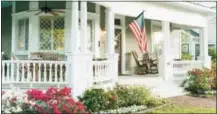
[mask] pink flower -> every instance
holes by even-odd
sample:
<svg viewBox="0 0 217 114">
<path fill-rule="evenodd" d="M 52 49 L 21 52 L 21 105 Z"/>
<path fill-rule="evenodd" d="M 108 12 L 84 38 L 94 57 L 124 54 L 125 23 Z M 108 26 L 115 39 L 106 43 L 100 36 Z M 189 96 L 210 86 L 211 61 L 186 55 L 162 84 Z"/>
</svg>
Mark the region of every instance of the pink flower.
<svg viewBox="0 0 217 114">
<path fill-rule="evenodd" d="M 71 94 L 71 89 L 66 87 L 65 87 L 59 91 L 60 95 L 63 96 L 70 96 Z"/>
<path fill-rule="evenodd" d="M 36 100 L 48 101 L 49 99 L 48 95 L 47 97 L 46 95 L 47 94 L 45 94 L 41 91 L 40 90 L 32 89 L 33 90 L 29 90 L 26 92 L 28 96 L 28 99 L 31 100 L 31 99 Z"/>
<path fill-rule="evenodd" d="M 46 90 L 46 95 L 51 98 L 54 97 L 56 97 L 57 93 L 58 93 L 57 88 L 56 88 L 50 87 L 52 88 L 48 88 L 47 92 Z"/>
<path fill-rule="evenodd" d="M 1 91 L 1 95 L 5 94 L 5 91 Z"/>
<path fill-rule="evenodd" d="M 11 102 L 16 102 L 17 98 L 16 100 L 16 97 L 15 97 L 11 99 Z"/>
</svg>

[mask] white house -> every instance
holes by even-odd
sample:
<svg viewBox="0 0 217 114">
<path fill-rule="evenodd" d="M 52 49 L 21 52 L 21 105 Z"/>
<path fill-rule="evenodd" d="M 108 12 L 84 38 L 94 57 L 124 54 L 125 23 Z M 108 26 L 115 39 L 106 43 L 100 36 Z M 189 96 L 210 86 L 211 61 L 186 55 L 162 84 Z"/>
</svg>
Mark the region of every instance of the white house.
<svg viewBox="0 0 217 114">
<path fill-rule="evenodd" d="M 216 46 L 216 13 L 215 15 L 211 15 L 207 16 L 208 22 L 209 36 L 208 34 L 209 39 L 208 42 L 208 46 L 211 48 L 215 48 Z M 200 6 L 206 7 L 211 9 L 216 10 L 216 2 L 191 2 L 196 4 L 198 5 L 202 5 Z"/>
<path fill-rule="evenodd" d="M 183 50 L 182 49 L 182 53 L 184 51 L 184 52 L 186 51 L 192 54 L 193 55 L 193 59 L 197 59 L 198 55 L 199 57 L 200 49 L 200 41 L 199 34 L 200 30 L 198 29 L 191 29 L 193 30 L 183 31 L 181 32 L 186 35 L 187 35 L 188 38 L 184 41 L 183 40 L 182 45 L 183 47 L 187 46 L 188 48 L 188 50 Z M 207 16 L 208 24 L 208 47 L 211 48 L 216 48 L 216 14 L 214 15 L 209 15 Z M 199 5 L 203 7 L 205 7 L 216 10 L 216 2 L 191 2 L 197 5 Z"/>
<path fill-rule="evenodd" d="M 74 96 L 80 95 L 86 89 L 90 87 L 112 87 L 118 80 L 118 74 L 134 74 L 135 61 L 132 59 L 131 51 L 135 50 L 140 53 L 136 40 L 129 29 L 125 29 L 132 20 L 140 13 L 144 10 L 145 24 L 148 40 L 148 52 L 158 53 L 159 57 L 159 72 L 158 76 L 162 77 L 165 81 L 171 79 L 175 73 L 184 73 L 192 68 L 198 68 L 205 67 L 210 68 L 210 58 L 208 55 L 208 22 L 205 17 L 208 15 L 213 15 L 216 13 L 214 10 L 185 2 L 96 2 L 87 2 L 49 1 L 45 2 L 41 1 L 18 1 L 11 2 L 12 6 L 2 8 L 2 50 L 6 56 L 11 59 L 2 61 L 2 77 L 3 89 L 8 89 L 13 86 L 24 88 L 45 88 L 49 86 L 56 86 L 61 87 L 66 85 L 72 88 Z M 173 60 L 180 57 L 180 37 L 177 31 L 181 29 L 189 30 L 196 28 L 200 30 L 200 60 L 196 61 L 175 61 Z M 58 53 L 58 60 L 32 60 L 31 57 L 32 52 L 42 52 L 46 53 L 51 52 Z M 45 6 L 58 11 L 54 13 L 39 13 L 39 9 Z M 122 32 L 118 39 L 114 36 Z M 16 57 L 16 60 L 12 59 Z"/>
</svg>

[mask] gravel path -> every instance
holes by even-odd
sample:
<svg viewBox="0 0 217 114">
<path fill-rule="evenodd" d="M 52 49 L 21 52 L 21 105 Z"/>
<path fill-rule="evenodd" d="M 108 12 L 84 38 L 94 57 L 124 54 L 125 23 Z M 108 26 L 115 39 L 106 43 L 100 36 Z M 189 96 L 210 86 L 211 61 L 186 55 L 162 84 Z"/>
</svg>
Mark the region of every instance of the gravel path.
<svg viewBox="0 0 217 114">
<path fill-rule="evenodd" d="M 180 105 L 189 106 L 193 106 L 207 108 L 215 108 L 216 106 L 216 97 L 214 96 L 210 98 L 202 98 L 189 96 L 183 95 L 185 96 L 180 96 L 168 98 L 171 100 L 172 104 Z"/>
</svg>

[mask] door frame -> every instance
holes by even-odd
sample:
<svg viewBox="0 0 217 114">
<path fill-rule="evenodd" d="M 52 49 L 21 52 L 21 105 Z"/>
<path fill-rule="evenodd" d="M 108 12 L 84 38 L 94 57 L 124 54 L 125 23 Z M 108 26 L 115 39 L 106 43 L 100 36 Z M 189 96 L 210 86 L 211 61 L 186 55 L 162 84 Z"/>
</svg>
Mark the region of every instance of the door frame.
<svg viewBox="0 0 217 114">
<path fill-rule="evenodd" d="M 121 71 L 118 71 L 119 75 L 121 75 L 125 74 L 126 70 L 126 66 L 125 61 L 126 63 L 125 59 L 126 60 L 125 56 L 126 50 L 126 42 L 125 37 L 126 33 L 125 35 L 126 30 L 125 27 L 126 25 L 125 20 L 125 16 L 121 15 L 115 14 L 115 19 L 119 19 L 120 21 L 120 25 L 116 25 L 114 26 L 115 28 L 113 29 L 119 29 L 121 30 L 121 34 L 120 45 L 121 46 L 120 49 L 120 56 L 119 54 L 120 63 L 117 64 L 121 64 L 117 66 L 121 68 L 117 68 Z"/>
</svg>

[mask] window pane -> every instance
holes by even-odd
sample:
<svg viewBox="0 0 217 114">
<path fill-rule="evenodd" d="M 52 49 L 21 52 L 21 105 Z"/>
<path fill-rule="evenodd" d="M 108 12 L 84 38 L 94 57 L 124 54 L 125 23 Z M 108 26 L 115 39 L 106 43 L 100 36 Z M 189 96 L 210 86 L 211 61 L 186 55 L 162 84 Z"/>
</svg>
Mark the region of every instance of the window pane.
<svg viewBox="0 0 217 114">
<path fill-rule="evenodd" d="M 27 18 L 25 21 L 25 50 L 28 50 L 28 46 L 29 34 L 29 20 Z"/>
<path fill-rule="evenodd" d="M 20 19 L 22 20 L 18 20 L 16 26 L 17 34 L 16 32 L 17 36 L 17 49 L 20 51 L 24 51 L 28 50 L 28 46 L 29 32 L 28 34 L 29 30 L 28 31 L 29 27 L 29 20 L 27 19 Z"/>
<path fill-rule="evenodd" d="M 64 17 L 55 17 L 54 19 L 53 32 L 54 46 L 54 50 L 60 50 L 58 51 L 62 50 L 60 51 L 64 50 Z"/>
<path fill-rule="evenodd" d="M 51 43 L 52 42 L 51 37 L 52 39 L 51 32 L 51 18 L 49 17 L 41 17 L 40 20 L 40 50 L 49 50 L 53 49 L 50 47 L 52 46 Z"/>
<path fill-rule="evenodd" d="M 87 32 L 88 36 L 87 34 L 88 40 L 88 47 L 87 47 L 90 52 L 92 49 L 92 21 L 90 20 L 89 19 L 87 23 L 88 25 Z"/>
</svg>

